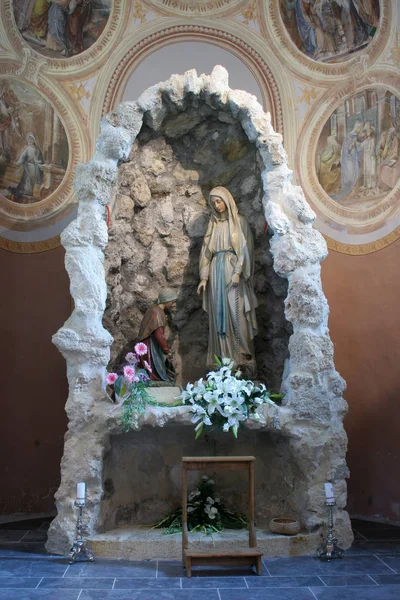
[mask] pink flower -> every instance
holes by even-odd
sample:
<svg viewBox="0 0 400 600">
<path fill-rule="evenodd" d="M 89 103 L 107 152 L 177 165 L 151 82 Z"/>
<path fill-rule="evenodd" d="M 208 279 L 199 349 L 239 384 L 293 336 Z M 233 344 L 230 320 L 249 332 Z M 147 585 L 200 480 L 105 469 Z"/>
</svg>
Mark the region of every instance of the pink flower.
<svg viewBox="0 0 400 600">
<path fill-rule="evenodd" d="M 130 352 L 126 354 L 125 359 L 128 363 L 133 364 L 137 364 L 139 361 L 139 359 L 137 355 L 131 352 Z"/>
<path fill-rule="evenodd" d="M 142 342 L 140 342 L 136 344 L 134 348 L 137 355 L 142 356 L 146 355 L 147 353 L 147 345 Z"/>
<path fill-rule="evenodd" d="M 139 377 L 137 375 L 133 375 L 133 376 L 126 377 L 126 379 L 129 384 L 136 383 L 139 381 Z"/>
<path fill-rule="evenodd" d="M 124 369 L 124 376 L 128 379 L 130 379 L 134 377 L 135 376 L 135 372 L 133 368 L 130 366 L 125 366 Z"/>
<path fill-rule="evenodd" d="M 145 359 L 144 361 L 144 365 L 146 369 L 149 373 L 152 373 L 152 369 L 151 367 Z"/>
<path fill-rule="evenodd" d="M 118 375 L 115 373 L 108 373 L 106 379 L 107 384 L 112 385 L 113 385 L 118 378 Z"/>
</svg>

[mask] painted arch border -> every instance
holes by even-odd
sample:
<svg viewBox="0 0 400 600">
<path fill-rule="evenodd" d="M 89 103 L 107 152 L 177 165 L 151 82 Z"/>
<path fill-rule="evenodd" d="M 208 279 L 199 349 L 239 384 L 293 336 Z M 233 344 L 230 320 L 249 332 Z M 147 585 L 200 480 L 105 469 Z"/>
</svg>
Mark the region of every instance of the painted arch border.
<svg viewBox="0 0 400 600">
<path fill-rule="evenodd" d="M 356 78 L 369 67 L 374 65 L 384 53 L 386 49 L 392 45 L 397 29 L 396 9 L 394 0 L 380 0 L 380 19 L 377 31 L 374 37 L 366 48 L 355 53 L 353 57 L 339 63 L 323 63 L 310 58 L 298 48 L 292 40 L 283 22 L 280 10 L 279 0 L 268 0 L 259 4 L 261 15 L 261 26 L 264 37 L 269 40 L 279 59 L 293 72 L 305 80 L 315 84 L 317 78 L 322 83 L 349 77 Z"/>
<path fill-rule="evenodd" d="M 360 256 L 370 254 L 384 249 L 395 242 L 400 239 L 400 225 L 389 234 L 373 242 L 362 244 L 348 244 L 337 241 L 322 233 L 326 241 L 328 249 L 339 253 L 354 256 Z"/>
<path fill-rule="evenodd" d="M 163 16 L 167 16 L 193 18 L 206 17 L 212 16 L 216 18 L 227 17 L 237 14 L 240 10 L 244 9 L 250 0 L 197 0 L 190 2 L 190 0 L 176 0 L 173 2 L 166 0 L 143 0 L 143 4 L 150 9 Z M 203 10 L 191 7 L 193 3 L 204 7 Z"/>
<path fill-rule="evenodd" d="M 121 103 L 126 84 L 129 78 L 142 61 L 155 51 L 169 44 L 186 41 L 201 41 L 223 48 L 237 57 L 248 68 L 255 78 L 263 95 L 264 109 L 271 111 L 271 119 L 275 130 L 284 136 L 284 131 L 295 131 L 297 127 L 296 117 L 291 106 L 291 99 L 295 93 L 290 78 L 284 78 L 277 58 L 266 44 L 262 36 L 253 32 L 250 44 L 248 27 L 228 21 L 218 22 L 207 20 L 196 20 L 196 24 L 188 24 L 188 20 L 164 19 L 160 21 L 153 21 L 143 27 L 139 37 L 138 31 L 127 37 L 105 65 L 97 81 L 93 95 L 94 101 L 90 112 L 91 137 L 96 137 L 99 127 L 101 118 Z M 290 156 L 294 156 L 294 141 L 289 134 L 284 144 Z"/>
<path fill-rule="evenodd" d="M 89 143 L 88 134 L 82 126 L 80 113 L 69 104 L 67 93 L 54 82 L 44 77 L 40 77 L 36 82 L 28 79 L 23 79 L 18 72 L 20 65 L 10 61 L 0 64 L 0 78 L 7 77 L 30 87 L 50 104 L 59 117 L 64 129 L 67 138 L 69 151 L 68 164 L 61 184 L 46 198 L 36 203 L 29 205 L 20 205 L 0 196 L 0 223 L 3 227 L 17 231 L 31 231 L 40 227 L 46 227 L 60 220 L 69 212 L 74 201 L 73 174 L 78 163 L 88 160 L 88 153 Z M 18 244 L 29 243 L 31 248 L 38 243 L 42 249 L 42 242 L 31 242 L 18 242 Z M 12 250 L 13 245 L 8 244 L 11 240 L 7 240 L 8 249 Z"/>
<path fill-rule="evenodd" d="M 338 215 L 344 218 L 348 215 L 355 214 L 355 211 L 341 206 L 329 197 L 323 190 L 318 180 L 315 164 L 316 148 L 324 126 L 334 110 L 338 107 L 340 103 L 355 94 L 368 89 L 378 89 L 384 87 L 400 99 L 400 73 L 388 69 L 384 71 L 371 71 L 366 81 L 362 84 L 355 86 L 353 82 L 348 80 L 324 93 L 315 104 L 312 113 L 307 116 L 300 131 L 295 163 L 295 171 L 299 179 L 299 183 L 303 189 L 308 190 L 307 199 L 318 215 L 327 218 L 334 223 L 341 226 L 346 225 L 357 229 L 357 220 L 351 223 L 347 221 L 338 219 Z M 367 243 L 356 243 L 357 234 L 354 234 L 354 243 L 346 243 L 334 237 L 323 232 L 329 249 L 345 254 L 360 255 L 371 253 L 383 249 L 400 238 L 400 227 L 394 224 L 391 232 Z M 359 234 L 371 233 L 371 226 L 379 220 L 387 222 L 400 214 L 400 180 L 394 189 L 390 192 L 377 204 L 362 214 L 377 211 L 382 204 L 387 203 L 386 210 L 382 210 L 376 217 L 372 214 L 363 228 L 359 227 Z"/>
</svg>

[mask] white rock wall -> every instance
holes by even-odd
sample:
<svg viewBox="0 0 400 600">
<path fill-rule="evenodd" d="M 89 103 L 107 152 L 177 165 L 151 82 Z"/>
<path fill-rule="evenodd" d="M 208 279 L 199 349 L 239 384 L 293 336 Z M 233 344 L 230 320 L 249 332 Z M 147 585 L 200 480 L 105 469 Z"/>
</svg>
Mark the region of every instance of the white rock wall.
<svg viewBox="0 0 400 600">
<path fill-rule="evenodd" d="M 66 359 L 70 393 L 66 406 L 69 422 L 61 468 L 61 485 L 56 495 L 58 514 L 49 531 L 47 550 L 61 554 L 67 552 L 73 538 L 76 519 L 73 503 L 77 481 L 86 481 L 88 493 L 85 517 L 87 532 L 92 534 L 98 525 L 103 486 L 102 475 L 104 455 L 109 447 L 110 434 L 121 433 L 118 415 L 109 416 L 110 404 L 104 392 L 104 381 L 112 338 L 102 325 L 106 296 L 103 251 L 107 243 L 106 204 L 112 208 L 113 196 L 119 161 L 127 160 L 133 143 L 144 122 L 153 129 L 159 129 L 167 114 L 184 115 L 187 99 L 195 106 L 196 96 L 214 110 L 226 109 L 240 121 L 249 138 L 256 146 L 264 162 L 263 179 L 265 217 L 273 233 L 271 244 L 275 271 L 289 281 L 285 315 L 294 328 L 289 345 L 290 357 L 286 362 L 282 385 L 285 394 L 284 407 L 274 409 L 266 429 L 278 431 L 289 439 L 291 455 L 298 474 L 293 487 L 292 507 L 306 528 L 315 529 L 326 521 L 323 482 L 331 478 L 337 496 L 336 529 L 342 546 L 347 547 L 352 539 L 349 517 L 345 511 L 347 467 L 345 461 L 347 438 L 342 425 L 346 404 L 342 397 L 346 384 L 334 368 L 332 344 L 327 326 L 328 308 L 321 286 L 319 262 L 327 255 L 325 240 L 312 226 L 315 216 L 305 200 L 302 189 L 293 186 L 281 137 L 273 131 L 269 116 L 250 94 L 229 88 L 227 71 L 218 65 L 209 77 L 190 71 L 182 76 L 174 75 L 167 81 L 149 89 L 136 102 L 123 104 L 103 119 L 93 159 L 76 170 L 75 188 L 79 203 L 78 217 L 62 234 L 75 309 L 68 320 L 52 339 Z M 170 420 L 187 425 L 187 409 L 149 409 L 142 422 L 161 427 Z"/>
</svg>

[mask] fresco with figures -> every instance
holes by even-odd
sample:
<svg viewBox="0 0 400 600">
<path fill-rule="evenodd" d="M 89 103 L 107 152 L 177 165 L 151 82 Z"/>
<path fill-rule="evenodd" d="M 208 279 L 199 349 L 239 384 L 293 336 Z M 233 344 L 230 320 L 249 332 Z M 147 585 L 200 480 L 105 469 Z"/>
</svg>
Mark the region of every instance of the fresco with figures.
<svg viewBox="0 0 400 600">
<path fill-rule="evenodd" d="M 57 114 L 49 102 L 32 87 L 24 83 L 14 80 L 0 79 L 0 194 L 15 203 L 32 204 L 41 201 L 54 192 L 63 180 L 68 163 L 69 149 L 65 130 Z"/>
<path fill-rule="evenodd" d="M 292 40 L 299 49 L 310 58 L 319 61 L 335 62 L 348 59 L 355 52 L 367 46 L 375 35 L 379 22 L 380 11 L 379 0 L 280 0 L 280 11 L 285 26 Z"/>
<path fill-rule="evenodd" d="M 375 88 L 362 91 L 342 102 L 327 121 L 322 131 L 318 142 L 316 160 L 316 169 L 319 182 L 326 193 L 335 201 L 341 205 L 352 209 L 364 210 L 372 207 L 388 194 L 398 183 L 400 176 L 400 98 L 384 88 Z"/>
<path fill-rule="evenodd" d="M 33 49 L 48 57 L 66 57 L 79 54 L 91 46 L 99 37 L 104 29 L 111 11 L 111 2 L 104 0 L 13 0 L 13 8 L 15 21 L 18 29 L 23 37 Z"/>
</svg>

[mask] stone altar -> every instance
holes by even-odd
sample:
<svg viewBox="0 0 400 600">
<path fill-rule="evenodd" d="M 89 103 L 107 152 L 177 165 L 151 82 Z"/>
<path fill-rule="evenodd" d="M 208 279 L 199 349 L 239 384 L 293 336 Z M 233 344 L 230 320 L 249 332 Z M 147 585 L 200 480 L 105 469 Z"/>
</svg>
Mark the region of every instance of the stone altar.
<svg viewBox="0 0 400 600">
<path fill-rule="evenodd" d="M 205 225 L 203 191 L 216 183 L 239 189 L 240 204 L 254 230 L 258 252 L 256 291 L 262 306 L 257 318 L 264 331 L 257 343 L 258 368 L 273 389 L 280 388 L 285 395 L 282 406 L 265 407 L 266 426 L 251 423 L 247 434 L 233 446 L 227 438 L 213 440 L 206 449 L 198 445 L 197 454 L 227 453 L 265 455 L 263 471 L 256 477 L 261 483 L 256 493 L 262 519 L 284 513 L 300 520 L 303 531 L 315 538 L 326 519 L 323 482 L 332 480 L 336 496 L 335 527 L 342 546 L 348 548 L 353 538 L 346 508 L 346 457 L 347 438 L 342 423 L 347 406 L 342 396 L 346 384 L 335 369 L 328 327 L 328 306 L 321 288 L 320 263 L 327 254 L 325 240 L 312 226 L 315 217 L 299 187 L 293 185 L 281 137 L 273 131 L 269 117 L 253 97 L 242 91 L 229 89 L 227 71 L 217 66 L 209 77 L 191 71 L 150 88 L 136 102 L 124 103 L 103 119 L 93 159 L 76 170 L 75 187 L 79 203 L 78 215 L 62 235 L 75 310 L 53 340 L 66 359 L 70 393 L 66 406 L 69 422 L 61 468 L 61 485 L 56 495 L 58 514 L 50 527 L 47 547 L 50 552 L 67 553 L 74 534 L 75 516 L 73 505 L 76 481 L 87 481 L 86 534 L 92 537 L 124 525 L 142 524 L 155 516 L 156 510 L 146 516 L 146 490 L 134 483 L 145 461 L 164 492 L 156 500 L 165 512 L 165 498 L 171 503 L 180 492 L 173 466 L 177 464 L 172 451 L 169 462 L 156 456 L 174 440 L 181 439 L 180 456 L 188 453 L 193 433 L 187 407 L 149 408 L 139 421 L 139 431 L 122 435 L 119 413 L 110 414 L 111 406 L 103 389 L 111 345 L 114 360 L 154 295 L 151 287 L 165 283 L 178 285 L 183 293 L 174 324 L 176 356 L 186 358 L 177 362 L 182 382 L 199 374 L 184 365 L 197 365 L 203 353 L 202 338 L 193 349 L 193 321 L 200 332 L 202 315 L 194 297 L 197 280 L 191 273 Z M 225 155 L 213 161 L 205 143 L 196 148 L 189 138 L 186 155 L 178 144 L 197 127 L 208 141 L 227 143 Z M 123 471 L 112 469 L 122 462 L 121 446 L 134 457 L 132 475 L 123 484 Z M 108 237 L 105 206 L 109 206 L 113 217 Z M 249 178 L 238 177 L 246 163 L 234 163 L 248 160 Z M 300 552 L 310 553 L 310 545 L 302 544 Z M 148 433 L 156 438 L 153 444 L 145 442 Z M 170 162 L 163 160 L 163 153 L 172 153 Z M 216 168 L 207 176 L 211 160 Z M 149 233 L 147 226 L 150 218 L 154 226 Z M 264 217 L 270 232 L 264 233 Z M 180 189 L 170 182 L 181 182 Z"/>
</svg>

